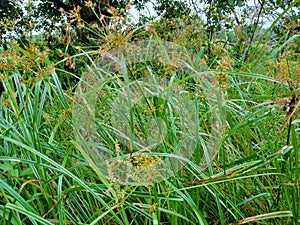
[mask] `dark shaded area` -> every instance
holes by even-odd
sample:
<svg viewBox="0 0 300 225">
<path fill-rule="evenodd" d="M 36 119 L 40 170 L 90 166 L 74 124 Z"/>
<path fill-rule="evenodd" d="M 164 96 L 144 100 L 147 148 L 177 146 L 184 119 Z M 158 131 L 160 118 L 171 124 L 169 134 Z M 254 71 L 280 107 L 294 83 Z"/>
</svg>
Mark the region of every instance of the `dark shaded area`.
<svg viewBox="0 0 300 225">
<path fill-rule="evenodd" d="M 4 91 L 4 87 L 2 83 L 2 81 L 0 81 L 0 98 L 1 96 Z"/>
</svg>

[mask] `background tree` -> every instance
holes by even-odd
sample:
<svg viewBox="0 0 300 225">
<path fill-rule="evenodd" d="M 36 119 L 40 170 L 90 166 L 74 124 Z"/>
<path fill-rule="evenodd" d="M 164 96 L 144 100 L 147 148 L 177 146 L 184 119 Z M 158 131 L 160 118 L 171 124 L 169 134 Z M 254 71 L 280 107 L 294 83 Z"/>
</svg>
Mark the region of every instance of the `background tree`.
<svg viewBox="0 0 300 225">
<path fill-rule="evenodd" d="M 64 43 L 69 43 L 66 38 L 69 31 L 73 32 L 72 38 L 82 45 L 90 46 L 98 43 L 90 40 L 96 39 L 101 33 L 105 34 L 106 29 L 102 29 L 98 33 L 94 33 L 93 29 L 80 30 L 84 25 L 104 28 L 108 27 L 109 19 L 113 11 L 109 8 L 112 7 L 118 10 L 125 9 L 129 1 L 133 7 L 140 11 L 144 9 L 150 0 L 92 0 L 88 1 L 82 0 L 30 0 L 26 3 L 20 0 L 2 0 L 0 4 L 0 35 L 2 44 L 14 40 L 25 41 L 34 34 L 38 34 L 50 44 L 54 42 L 58 39 Z M 213 40 L 220 35 L 222 36 L 222 41 L 227 44 L 234 44 L 237 53 L 242 60 L 247 60 L 247 53 L 252 42 L 256 40 L 262 27 L 267 18 L 271 18 L 276 19 L 279 14 L 278 10 L 285 10 L 289 5 L 294 4 L 295 9 L 299 5 L 299 1 L 290 1 L 276 0 L 271 1 L 261 0 L 250 1 L 255 5 L 251 5 L 249 0 L 231 0 L 227 1 L 215 0 L 191 0 L 187 1 L 181 0 L 156 0 L 152 2 L 154 9 L 159 17 L 154 20 L 150 17 L 144 17 L 137 26 L 142 26 L 149 22 L 153 22 L 165 26 L 160 30 L 171 32 L 177 29 L 181 29 L 188 23 L 198 27 L 206 33 L 206 52 L 209 58 L 212 58 Z M 294 31 L 284 33 L 294 34 L 299 28 L 299 10 L 289 10 L 288 14 L 278 22 L 276 33 L 286 27 L 290 28 L 293 27 Z M 234 39 L 230 39 L 230 34 L 224 39 L 224 33 L 234 33 Z M 125 16 L 127 12 L 126 10 L 121 12 Z M 181 24 L 180 19 L 186 20 Z M 286 24 L 291 24 L 294 26 L 286 26 Z M 162 35 L 165 36 L 167 32 Z"/>
<path fill-rule="evenodd" d="M 100 23 L 99 19 L 103 14 L 106 18 L 111 15 L 108 11 L 109 7 L 113 4 L 111 0 L 95 0 L 91 1 L 71 0 L 66 1 L 56 0 L 50 0 L 42 1 L 30 0 L 26 3 L 19 0 L 15 1 L 5 0 L 0 3 L 0 21 L 1 37 L 2 43 L 5 42 L 21 38 L 26 34 L 28 37 L 28 32 L 47 33 L 51 36 L 64 29 L 64 22 L 69 22 L 75 18 L 67 17 L 65 13 L 74 13 L 74 9 L 79 13 L 77 19 L 81 19 L 87 23 Z M 119 6 L 118 2 L 114 2 L 114 6 Z M 94 11 L 89 7 L 92 3 Z"/>
</svg>

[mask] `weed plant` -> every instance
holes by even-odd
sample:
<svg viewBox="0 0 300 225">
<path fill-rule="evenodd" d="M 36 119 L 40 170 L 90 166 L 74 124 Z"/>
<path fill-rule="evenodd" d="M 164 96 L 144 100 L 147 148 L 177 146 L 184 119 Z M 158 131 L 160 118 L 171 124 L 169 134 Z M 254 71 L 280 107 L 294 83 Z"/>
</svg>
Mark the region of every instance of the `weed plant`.
<svg viewBox="0 0 300 225">
<path fill-rule="evenodd" d="M 299 85 L 300 79 L 299 36 L 286 37 L 274 44 L 268 43 L 265 39 L 252 44 L 246 60 L 242 61 L 233 57 L 235 49 L 218 42 L 213 43 L 212 54 L 209 59 L 205 56 L 204 49 L 195 38 L 192 43 L 186 39 L 187 27 L 180 35 L 172 36 L 173 40 L 196 51 L 201 62 L 218 81 L 226 100 L 226 130 L 219 153 L 206 170 L 202 170 L 200 164 L 202 148 L 209 148 L 209 142 L 203 140 L 184 168 L 168 179 L 154 184 L 141 186 L 133 185 L 123 185 L 108 179 L 88 160 L 77 141 L 73 132 L 72 115 L 75 85 L 67 89 L 60 79 L 58 74 L 67 73 L 73 77 L 79 78 L 81 74 L 67 72 L 62 65 L 68 63 L 72 66 L 84 65 L 84 71 L 91 65 L 95 65 L 101 54 L 98 50 L 77 47 L 77 53 L 60 61 L 50 58 L 51 53 L 37 48 L 33 43 L 26 49 L 14 44 L 6 51 L 2 50 L 0 59 L 1 79 L 4 90 L 1 94 L 0 129 L 0 223 L 4 225 L 41 224 L 75 224 L 118 224 L 122 225 L 139 224 L 223 224 L 300 224 L 299 125 Z M 156 65 L 156 72 L 159 76 L 171 78 L 182 83 L 182 87 L 193 95 L 197 92 L 201 97 L 201 89 L 186 79 L 185 71 L 177 71 L 167 65 Z M 121 146 L 114 136 L 109 136 L 109 113 L 107 126 L 101 126 L 102 136 L 108 147 L 116 154 L 121 151 L 128 155 L 131 149 Z M 199 99 L 199 120 L 201 124 L 199 133 L 208 135 L 211 129 L 207 121 L 211 113 L 205 98 Z M 106 37 L 108 41 L 102 50 L 128 42 L 132 37 L 132 33 L 116 31 L 111 31 Z M 110 109 L 109 98 L 113 97 L 117 86 L 107 86 L 105 98 L 99 99 L 98 108 L 104 111 Z M 145 118 L 145 108 L 134 108 L 141 117 L 138 121 L 140 136 L 147 132 L 148 122 Z M 132 74 L 140 77 L 147 76 L 146 64 L 140 63 L 131 67 Z M 134 36 L 137 38 L 159 33 L 154 28 Z M 140 160 L 136 157 L 136 163 L 150 163 L 152 159 L 147 157 Z M 170 126 L 168 131 L 171 138 L 175 130 Z M 161 110 L 162 116 L 170 117 Z"/>
</svg>

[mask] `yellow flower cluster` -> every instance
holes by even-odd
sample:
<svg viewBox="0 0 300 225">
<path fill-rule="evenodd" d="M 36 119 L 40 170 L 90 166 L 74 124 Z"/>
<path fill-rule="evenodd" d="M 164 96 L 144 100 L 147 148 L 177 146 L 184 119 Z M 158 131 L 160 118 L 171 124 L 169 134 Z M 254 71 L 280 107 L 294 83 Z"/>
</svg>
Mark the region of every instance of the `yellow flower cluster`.
<svg viewBox="0 0 300 225">
<path fill-rule="evenodd" d="M 142 183 L 146 185 L 153 182 L 157 181 L 162 171 L 159 168 L 162 158 L 154 156 L 144 153 L 137 153 L 133 155 L 135 156 L 124 158 L 121 157 L 121 150 L 119 145 L 116 141 L 115 152 L 116 150 L 116 158 L 112 161 L 107 162 L 107 167 L 108 175 L 111 180 L 115 182 L 120 182 L 128 184 L 131 183 Z"/>
<path fill-rule="evenodd" d="M 300 53 L 290 52 L 292 51 L 287 51 L 280 56 L 279 56 L 275 64 L 273 62 L 270 66 L 271 69 L 269 75 L 273 76 L 275 78 L 283 83 L 288 83 L 291 90 L 298 88 L 300 84 Z"/>
</svg>

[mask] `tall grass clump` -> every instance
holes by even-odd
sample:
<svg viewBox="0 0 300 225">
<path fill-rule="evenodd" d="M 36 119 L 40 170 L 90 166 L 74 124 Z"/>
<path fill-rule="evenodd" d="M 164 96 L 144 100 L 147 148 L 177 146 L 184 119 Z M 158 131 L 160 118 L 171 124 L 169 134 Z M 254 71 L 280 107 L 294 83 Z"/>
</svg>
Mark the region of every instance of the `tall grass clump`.
<svg viewBox="0 0 300 225">
<path fill-rule="evenodd" d="M 113 130 L 111 109 L 113 100 L 122 86 L 126 86 L 140 78 L 154 76 L 180 85 L 182 91 L 194 100 L 197 111 L 195 120 L 199 125 L 196 150 L 183 168 L 167 179 L 157 183 L 153 182 L 144 185 L 122 184 L 103 174 L 93 159 L 78 142 L 72 118 L 75 90 L 84 79 L 86 72 L 98 65 L 106 51 L 144 37 L 164 38 L 157 29 L 163 25 L 158 22 L 148 29 L 140 28 L 133 31 L 122 27 L 109 27 L 102 46 L 73 46 L 70 42 L 64 50 L 74 47 L 73 52 L 62 59 L 52 57 L 54 52 L 48 51 L 33 43 L 23 46 L 11 43 L 7 51 L 1 50 L 0 64 L 1 80 L 4 89 L 1 94 L 0 129 L 0 223 L 5 225 L 38 224 L 154 224 L 296 224 L 300 223 L 299 152 L 299 98 L 300 62 L 298 49 L 300 36 L 286 36 L 274 43 L 266 41 L 265 36 L 251 45 L 255 51 L 249 51 L 246 60 L 234 59 L 235 47 L 213 40 L 210 59 L 206 55 L 206 47 L 196 37 L 205 37 L 205 33 L 199 30 L 191 34 L 188 26 L 166 38 L 196 54 L 202 72 L 214 77 L 225 101 L 226 119 L 221 146 L 218 153 L 206 170 L 201 167 L 201 159 L 206 149 L 212 148 L 208 138 L 213 128 L 209 121 L 214 109 L 209 106 L 209 97 L 203 94 L 203 87 L 197 84 L 186 70 L 180 70 L 177 65 L 143 62 L 131 64 L 100 87 L 96 107 L 101 112 L 98 118 L 98 134 L 110 154 L 137 168 L 142 164 L 150 164 L 172 153 L 172 147 L 176 146 L 181 129 L 175 122 L 167 125 L 168 141 L 159 150 L 166 154 L 140 155 L 118 140 L 121 130 Z M 134 130 L 143 138 L 152 132 L 149 122 L 155 112 L 166 121 L 176 121 L 176 111 L 157 110 L 151 106 L 155 99 L 145 99 L 141 106 L 134 108 L 135 117 Z M 71 82 L 66 86 L 61 77 L 67 74 Z M 166 102 L 157 102 L 164 107 L 168 107 Z M 188 41 L 185 36 L 189 34 L 193 41 Z M 131 138 L 122 136 L 127 140 Z"/>
</svg>

